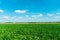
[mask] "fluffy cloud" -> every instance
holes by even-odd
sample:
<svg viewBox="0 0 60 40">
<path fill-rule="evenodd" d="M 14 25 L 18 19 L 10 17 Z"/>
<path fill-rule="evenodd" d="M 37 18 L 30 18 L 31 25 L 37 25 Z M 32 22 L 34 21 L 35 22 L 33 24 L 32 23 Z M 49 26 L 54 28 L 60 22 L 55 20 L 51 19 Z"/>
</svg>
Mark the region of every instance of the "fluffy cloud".
<svg viewBox="0 0 60 40">
<path fill-rule="evenodd" d="M 3 19 L 9 19 L 9 17 L 7 16 L 3 16 Z"/>
<path fill-rule="evenodd" d="M 0 13 L 3 13 L 5 11 L 1 10 L 0 9 Z"/>
<path fill-rule="evenodd" d="M 36 15 L 32 15 L 32 17 L 37 18 L 38 17 L 42 17 L 43 15 L 44 14 L 40 14 Z"/>
<path fill-rule="evenodd" d="M 44 15 L 42 14 L 37 15 L 40 17 L 41 17 Z"/>
<path fill-rule="evenodd" d="M 47 14 L 47 16 L 53 16 L 53 14 Z"/>
<path fill-rule="evenodd" d="M 30 17 L 34 18 L 38 16 L 37 15 L 33 15 Z"/>
<path fill-rule="evenodd" d="M 60 19 L 60 16 L 56 16 L 55 18 Z"/>
<path fill-rule="evenodd" d="M 18 13 L 27 13 L 27 10 L 16 10 L 13 12 Z"/>
</svg>

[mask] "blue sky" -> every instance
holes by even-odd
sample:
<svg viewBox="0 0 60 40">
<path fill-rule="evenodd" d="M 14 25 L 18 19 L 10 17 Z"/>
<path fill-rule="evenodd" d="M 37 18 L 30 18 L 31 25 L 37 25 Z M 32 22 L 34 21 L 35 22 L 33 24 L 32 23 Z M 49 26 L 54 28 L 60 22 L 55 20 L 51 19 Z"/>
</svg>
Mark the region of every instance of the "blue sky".
<svg viewBox="0 0 60 40">
<path fill-rule="evenodd" d="M 58 21 L 59 23 L 60 19 L 60 0 L 0 0 L 0 22 L 54 22 Z"/>
</svg>

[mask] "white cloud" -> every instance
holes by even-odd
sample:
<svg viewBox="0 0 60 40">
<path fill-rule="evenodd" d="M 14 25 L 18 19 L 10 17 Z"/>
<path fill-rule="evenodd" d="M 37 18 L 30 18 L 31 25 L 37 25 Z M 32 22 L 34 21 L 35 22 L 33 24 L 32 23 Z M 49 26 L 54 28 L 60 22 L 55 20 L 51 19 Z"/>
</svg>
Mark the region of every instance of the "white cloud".
<svg viewBox="0 0 60 40">
<path fill-rule="evenodd" d="M 37 15 L 33 15 L 28 19 L 37 19 L 39 17 Z"/>
<path fill-rule="evenodd" d="M 13 12 L 18 13 L 27 13 L 27 10 L 16 10 Z"/>
<path fill-rule="evenodd" d="M 40 17 L 41 17 L 44 15 L 42 14 L 37 15 Z"/>
<path fill-rule="evenodd" d="M 38 16 L 36 15 L 32 15 L 33 16 L 30 16 L 34 18 Z"/>
<path fill-rule="evenodd" d="M 3 19 L 9 19 L 9 17 L 7 16 L 3 16 Z"/>
<path fill-rule="evenodd" d="M 3 13 L 5 11 L 1 10 L 0 9 L 0 13 Z"/>
<path fill-rule="evenodd" d="M 17 19 L 23 19 L 23 17 L 17 17 Z"/>
<path fill-rule="evenodd" d="M 47 14 L 47 16 L 53 16 L 53 14 Z"/>
<path fill-rule="evenodd" d="M 55 18 L 60 19 L 60 16 L 56 16 Z"/>
<path fill-rule="evenodd" d="M 43 16 L 43 14 L 39 14 L 37 15 L 33 15 L 30 17 L 34 18 L 38 18 Z"/>
</svg>

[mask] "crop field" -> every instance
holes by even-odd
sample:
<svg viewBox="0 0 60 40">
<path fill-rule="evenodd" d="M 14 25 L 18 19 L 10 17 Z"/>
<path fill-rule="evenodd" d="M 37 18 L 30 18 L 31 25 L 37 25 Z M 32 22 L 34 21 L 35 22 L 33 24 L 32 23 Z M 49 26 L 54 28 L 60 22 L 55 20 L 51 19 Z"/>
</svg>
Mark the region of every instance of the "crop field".
<svg viewBox="0 0 60 40">
<path fill-rule="evenodd" d="M 60 24 L 0 24 L 0 40 L 60 40 Z"/>
</svg>

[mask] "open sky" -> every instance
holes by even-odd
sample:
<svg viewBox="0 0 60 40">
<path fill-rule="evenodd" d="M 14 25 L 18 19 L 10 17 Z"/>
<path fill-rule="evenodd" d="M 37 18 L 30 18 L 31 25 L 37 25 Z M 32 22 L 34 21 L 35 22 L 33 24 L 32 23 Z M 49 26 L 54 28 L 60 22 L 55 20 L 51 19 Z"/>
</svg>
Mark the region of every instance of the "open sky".
<svg viewBox="0 0 60 40">
<path fill-rule="evenodd" d="M 59 23 L 60 19 L 60 0 L 0 0 L 0 22 L 54 22 L 58 21 Z"/>
</svg>

